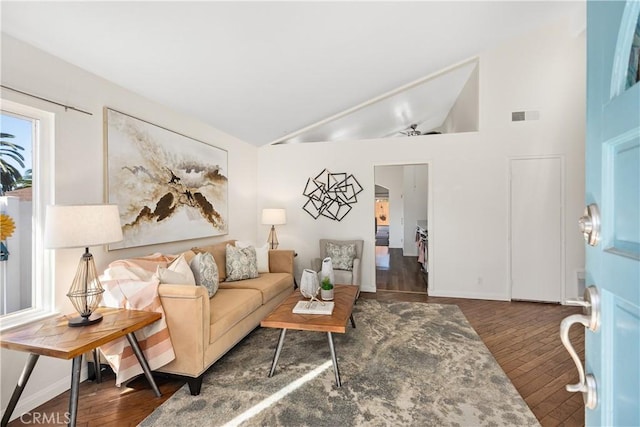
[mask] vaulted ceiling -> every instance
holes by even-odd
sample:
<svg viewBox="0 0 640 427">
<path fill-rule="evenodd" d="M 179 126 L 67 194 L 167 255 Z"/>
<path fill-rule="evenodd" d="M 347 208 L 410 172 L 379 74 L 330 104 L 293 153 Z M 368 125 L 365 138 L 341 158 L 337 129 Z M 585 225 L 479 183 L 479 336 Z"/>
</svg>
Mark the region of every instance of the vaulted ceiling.
<svg viewBox="0 0 640 427">
<path fill-rule="evenodd" d="M 387 137 L 418 122 L 431 126 L 445 116 L 466 78 L 464 66 L 454 74 L 438 75 L 439 71 L 465 61 L 483 51 L 546 24 L 559 16 L 583 13 L 584 4 L 578 1 L 362 2 L 216 2 L 210 1 L 24 2 L 4 1 L 0 2 L 2 31 L 152 100 L 199 119 L 227 133 L 258 146 L 276 142 L 304 142 Z M 426 78 L 437 74 L 439 79 Z"/>
</svg>

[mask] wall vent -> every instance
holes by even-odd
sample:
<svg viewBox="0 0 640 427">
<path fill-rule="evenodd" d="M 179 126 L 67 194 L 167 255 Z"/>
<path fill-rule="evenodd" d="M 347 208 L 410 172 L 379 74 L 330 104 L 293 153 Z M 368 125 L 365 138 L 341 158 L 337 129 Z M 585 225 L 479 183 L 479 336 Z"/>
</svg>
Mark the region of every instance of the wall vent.
<svg viewBox="0 0 640 427">
<path fill-rule="evenodd" d="M 539 118 L 539 111 L 520 111 L 516 112 L 512 112 L 512 122 L 521 121 L 538 120 Z"/>
</svg>

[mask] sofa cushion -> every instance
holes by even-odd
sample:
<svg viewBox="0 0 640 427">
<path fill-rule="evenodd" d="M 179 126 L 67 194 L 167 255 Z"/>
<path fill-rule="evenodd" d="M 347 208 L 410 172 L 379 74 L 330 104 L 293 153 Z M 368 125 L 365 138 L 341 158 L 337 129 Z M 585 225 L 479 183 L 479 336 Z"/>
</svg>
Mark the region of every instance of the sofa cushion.
<svg viewBox="0 0 640 427">
<path fill-rule="evenodd" d="M 233 281 L 244 280 L 258 277 L 257 260 L 255 248 L 252 246 L 245 248 L 240 248 L 230 245 L 226 245 L 226 269 L 227 276 L 225 281 Z"/>
<path fill-rule="evenodd" d="M 192 259 L 189 265 L 193 273 L 195 284 L 206 287 L 210 298 L 214 296 L 218 289 L 219 281 L 217 266 L 213 257 L 209 252 L 203 252 L 195 255 Z"/>
<path fill-rule="evenodd" d="M 212 254 L 218 268 L 219 281 L 221 282 L 226 279 L 226 245 L 229 244 L 234 245 L 236 240 L 228 240 L 223 242 L 211 245 L 191 248 L 191 250 L 196 253 L 204 252 L 208 252 Z"/>
<path fill-rule="evenodd" d="M 210 299 L 210 332 L 209 343 L 212 343 L 238 323 L 259 308 L 262 304 L 262 299 L 261 294 L 258 290 L 250 289 L 227 289 L 220 287 L 215 296 Z"/>
<path fill-rule="evenodd" d="M 250 279 L 234 282 L 226 282 L 220 283 L 220 289 L 251 289 L 259 291 L 262 297 L 261 303 L 265 304 L 273 298 L 288 288 L 293 290 L 293 279 L 291 275 L 287 273 L 263 273 L 265 274 L 260 274 L 258 278 Z"/>
</svg>

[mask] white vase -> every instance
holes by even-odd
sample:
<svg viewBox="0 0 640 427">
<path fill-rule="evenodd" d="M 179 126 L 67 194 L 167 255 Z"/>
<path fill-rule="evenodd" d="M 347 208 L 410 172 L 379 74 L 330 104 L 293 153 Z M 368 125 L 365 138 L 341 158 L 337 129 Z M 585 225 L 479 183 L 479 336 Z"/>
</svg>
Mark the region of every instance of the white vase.
<svg viewBox="0 0 640 427">
<path fill-rule="evenodd" d="M 300 287 L 300 291 L 303 296 L 307 298 L 312 298 L 317 296 L 319 291 L 320 287 L 317 274 L 315 271 L 308 269 L 304 269 L 301 279 Z"/>
<path fill-rule="evenodd" d="M 334 277 L 334 273 L 332 265 L 331 257 L 327 257 L 323 259 L 322 264 L 322 268 L 320 274 L 320 281 L 322 281 L 325 277 L 329 277 L 329 279 L 330 283 L 334 284 L 335 282 Z"/>
</svg>

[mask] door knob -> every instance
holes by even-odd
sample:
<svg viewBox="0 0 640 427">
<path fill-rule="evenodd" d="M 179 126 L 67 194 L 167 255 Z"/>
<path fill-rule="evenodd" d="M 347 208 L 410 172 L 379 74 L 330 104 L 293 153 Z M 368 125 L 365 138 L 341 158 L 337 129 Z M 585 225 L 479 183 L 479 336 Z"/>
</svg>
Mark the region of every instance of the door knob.
<svg viewBox="0 0 640 427">
<path fill-rule="evenodd" d="M 578 300 L 568 301 L 569 304 L 579 305 L 583 306 L 583 314 L 577 314 L 571 315 L 562 320 L 560 327 L 560 335 L 561 341 L 569 353 L 575 364 L 578 371 L 579 381 L 577 384 L 570 384 L 566 386 L 566 390 L 570 392 L 582 392 L 585 405 L 587 409 L 594 409 L 597 404 L 597 384 L 595 378 L 592 374 L 586 374 L 579 356 L 578 356 L 569 339 L 569 331 L 572 325 L 579 323 L 594 332 L 599 329 L 600 321 L 600 304 L 599 295 L 595 286 L 590 286 L 585 291 L 584 300 Z"/>
<path fill-rule="evenodd" d="M 592 203 L 585 208 L 583 215 L 579 218 L 578 223 L 585 240 L 590 246 L 596 246 L 599 241 L 600 235 L 600 214 L 597 205 Z"/>
</svg>

